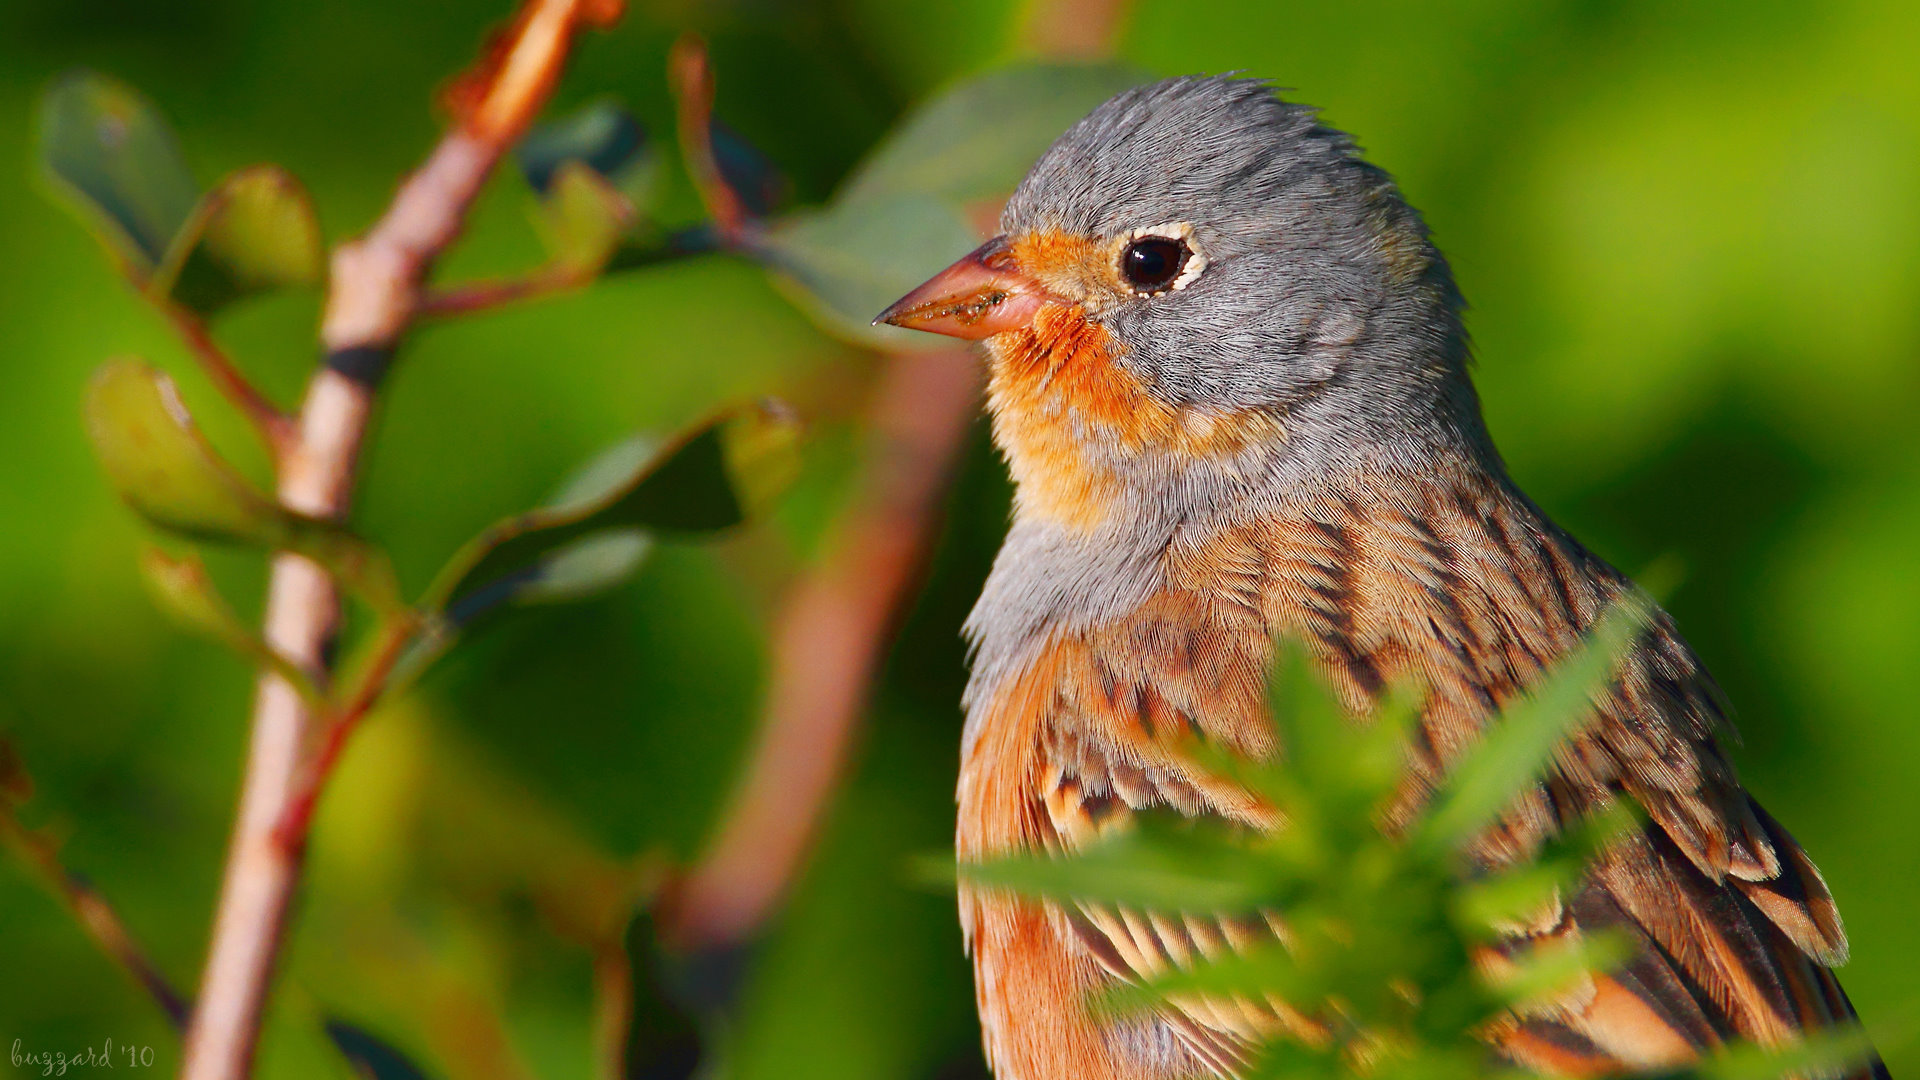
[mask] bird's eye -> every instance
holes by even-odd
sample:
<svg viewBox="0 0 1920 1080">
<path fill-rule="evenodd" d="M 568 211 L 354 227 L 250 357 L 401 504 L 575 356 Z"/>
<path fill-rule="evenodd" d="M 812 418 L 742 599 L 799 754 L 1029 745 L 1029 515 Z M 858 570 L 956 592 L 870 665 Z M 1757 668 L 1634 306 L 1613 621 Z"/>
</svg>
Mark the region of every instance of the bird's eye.
<svg viewBox="0 0 1920 1080">
<path fill-rule="evenodd" d="M 1183 241 L 1162 236 L 1144 236 L 1125 247 L 1121 257 L 1121 272 L 1130 285 L 1142 293 L 1154 293 L 1164 291 L 1174 286 L 1187 266 L 1191 252 Z"/>
</svg>

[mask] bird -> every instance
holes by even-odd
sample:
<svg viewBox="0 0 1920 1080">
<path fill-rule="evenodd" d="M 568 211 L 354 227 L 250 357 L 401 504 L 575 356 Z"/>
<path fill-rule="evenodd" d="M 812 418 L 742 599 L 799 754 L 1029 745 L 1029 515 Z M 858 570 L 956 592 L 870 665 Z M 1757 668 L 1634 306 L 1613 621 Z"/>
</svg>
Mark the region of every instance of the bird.
<svg viewBox="0 0 1920 1080">
<path fill-rule="evenodd" d="M 958 858 L 1076 852 L 1110 829 L 1158 812 L 1264 830 L 1285 826 L 1245 791 L 1195 765 L 1178 741 L 1191 736 L 1253 756 L 1279 755 L 1264 684 L 1278 639 L 1299 641 L 1346 711 L 1364 719 L 1389 687 L 1416 682 L 1425 692 L 1408 753 L 1411 791 L 1428 793 L 1496 717 L 1639 587 L 1559 528 L 1513 482 L 1488 433 L 1471 375 L 1463 296 L 1421 216 L 1351 138 L 1258 78 L 1231 75 L 1178 77 L 1122 91 L 1070 128 L 1042 154 L 1005 204 L 998 235 L 911 291 L 874 321 L 984 343 L 990 428 L 1013 481 L 1012 522 L 965 627 L 971 650 L 958 788 Z M 1804 849 L 1743 788 L 1722 745 L 1730 729 L 1721 691 L 1657 605 L 1586 722 L 1470 853 L 1483 866 L 1522 860 L 1570 822 L 1620 802 L 1638 803 L 1643 823 L 1607 847 L 1541 917 L 1513 930 L 1515 945 L 1608 930 L 1630 942 L 1630 959 L 1486 1034 L 1500 1059 L 1548 1075 L 1577 1077 L 1678 1066 L 1741 1039 L 1775 1047 L 1856 1017 L 1834 974 L 1849 948 L 1830 890 Z M 962 883 L 960 905 L 988 1061 L 999 1080 L 1146 1080 L 1242 1074 L 1266 1040 L 1311 1037 L 1311 1020 L 1279 1000 L 1161 1003 L 1145 1019 L 1101 1013 L 1088 1004 L 1101 990 L 1281 937 L 1284 912 L 1214 916 L 1019 897 Z M 1847 1075 L 1885 1079 L 1877 1057 Z"/>
</svg>

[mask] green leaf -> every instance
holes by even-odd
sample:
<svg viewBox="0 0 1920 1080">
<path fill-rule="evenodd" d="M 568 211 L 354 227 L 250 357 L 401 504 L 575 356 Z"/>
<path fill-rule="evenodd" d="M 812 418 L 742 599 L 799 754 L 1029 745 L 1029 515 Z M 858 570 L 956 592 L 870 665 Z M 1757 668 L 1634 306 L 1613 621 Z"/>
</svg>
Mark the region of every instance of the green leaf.
<svg viewBox="0 0 1920 1080">
<path fill-rule="evenodd" d="M 626 109 L 609 99 L 592 103 L 562 118 L 537 125 L 524 136 L 514 150 L 515 159 L 529 185 L 543 197 L 551 196 L 564 165 L 578 162 L 606 180 L 641 209 L 651 206 L 663 165 L 645 131 Z"/>
<path fill-rule="evenodd" d="M 633 205 L 603 177 L 581 161 L 561 162 L 545 197 L 536 205 L 535 223 L 556 264 L 589 276 L 605 267 L 635 223 Z"/>
<path fill-rule="evenodd" d="M 628 539 L 624 549 L 611 541 L 565 553 L 575 542 L 614 530 L 701 534 L 736 526 L 776 492 L 796 468 L 798 425 L 790 410 L 778 402 L 766 401 L 724 412 L 663 448 L 640 436 L 613 446 L 583 468 L 548 505 L 498 522 L 461 549 L 437 577 L 423 605 L 429 612 L 445 610 L 458 622 L 533 590 L 535 597 L 557 598 L 590 582 L 604 588 L 606 572 L 623 565 L 630 571 L 644 551 Z"/>
<path fill-rule="evenodd" d="M 1855 1024 L 1800 1034 L 1800 1042 L 1778 1047 L 1765 1047 L 1749 1043 L 1733 1045 L 1673 1075 L 1692 1077 L 1698 1080 L 1780 1080 L 1785 1077 L 1836 1076 L 1869 1060 L 1874 1054 L 1873 1043 L 1864 1029 Z"/>
<path fill-rule="evenodd" d="M 41 101 L 38 159 L 47 177 L 118 257 L 127 275 L 144 284 L 194 210 L 200 192 L 172 131 L 145 98 L 118 81 L 93 72 L 77 71 L 58 78 Z"/>
<path fill-rule="evenodd" d="M 204 197 L 174 241 L 150 286 L 157 295 L 169 296 L 204 316 L 242 298 L 283 288 L 317 285 L 324 274 L 324 244 L 312 198 L 296 178 L 276 165 L 261 165 L 243 169 L 226 178 Z"/>
<path fill-rule="evenodd" d="M 877 150 L 856 170 L 839 197 L 840 202 L 858 203 L 899 195 L 935 196 L 955 204 L 1006 196 L 1034 162 L 1070 126 L 1112 95 L 1147 80 L 1143 73 L 1125 65 L 1049 63 L 1012 66 L 964 81 L 917 108 L 881 142 Z"/>
<path fill-rule="evenodd" d="M 1227 837 L 1224 830 L 1197 823 L 1167 823 L 1151 817 L 1137 822 L 1128 832 L 1103 838 L 1065 858 L 1044 854 L 1017 855 L 958 866 L 958 877 L 978 886 L 1005 889 L 1031 896 L 1172 911 L 1249 912 L 1271 901 L 1274 894 L 1245 841 Z"/>
<path fill-rule="evenodd" d="M 1328 993 L 1325 979 L 1303 969 L 1295 957 L 1277 942 L 1222 954 L 1217 959 L 1198 961 L 1189 969 L 1174 970 L 1145 982 L 1115 986 L 1097 1000 L 1098 1007 L 1113 1013 L 1132 1013 L 1160 1006 L 1170 997 L 1243 997 L 1263 1001 L 1270 995 L 1292 1003 L 1308 1002 L 1316 1003 Z"/>
<path fill-rule="evenodd" d="M 1614 930 L 1587 931 L 1578 938 L 1539 943 L 1513 956 L 1510 967 L 1488 974 L 1491 989 L 1506 1003 L 1516 1007 L 1553 1001 L 1573 989 L 1583 978 L 1618 968 L 1635 956 L 1636 945 L 1630 935 Z"/>
<path fill-rule="evenodd" d="M 87 428 L 96 453 L 118 494 L 158 528 L 194 539 L 263 547 L 286 547 L 288 531 L 287 512 L 234 471 L 200 434 L 171 379 L 154 367 L 135 360 L 109 362 L 90 381 L 86 401 Z"/>
<path fill-rule="evenodd" d="M 87 432 L 116 492 L 146 520 L 165 531 L 196 540 L 295 551 L 323 564 L 373 607 L 386 612 L 404 610 L 390 563 L 384 555 L 336 524 L 292 512 L 253 487 L 216 453 L 196 427 L 170 378 L 152 366 L 133 359 L 107 363 L 89 383 L 85 406 Z"/>
<path fill-rule="evenodd" d="M 534 221 L 556 264 L 583 275 L 598 274 L 623 247 L 635 248 L 654 231 L 646 219 L 663 189 L 664 161 L 645 131 L 624 108 L 611 101 L 598 101 L 560 119 L 536 127 L 519 143 L 514 154 L 524 176 L 539 197 Z"/>
<path fill-rule="evenodd" d="M 531 568 L 534 572 L 514 590 L 512 601 L 519 605 L 567 602 L 585 598 L 610 588 L 631 576 L 643 562 L 653 547 L 652 535 L 638 529 L 614 529 L 587 535 L 547 554 Z"/>
<path fill-rule="evenodd" d="M 1420 827 L 1419 841 L 1430 851 L 1453 850 L 1493 822 L 1523 789 L 1544 773 L 1567 734 L 1591 718 L 1594 698 L 1605 688 L 1620 661 L 1653 616 L 1646 600 L 1631 595 L 1611 605 L 1596 622 L 1586 640 L 1559 663 L 1533 690 L 1492 719 L 1479 743 L 1453 766 Z"/>
<path fill-rule="evenodd" d="M 1475 939 L 1488 940 L 1500 936 L 1506 926 L 1531 919 L 1542 907 L 1559 899 L 1590 866 L 1595 856 L 1610 844 L 1631 832 L 1642 819 L 1632 804 L 1617 801 L 1600 813 L 1575 821 L 1546 843 L 1533 861 L 1459 886 L 1454 897 L 1454 908 L 1463 928 Z"/>
<path fill-rule="evenodd" d="M 979 244 L 979 237 L 959 208 L 925 194 L 889 194 L 868 199 L 838 202 L 823 210 L 800 213 L 777 223 L 760 241 L 759 254 L 800 291 L 795 300 L 835 335 L 872 347 L 924 349 L 952 348 L 951 340 L 889 326 L 871 326 L 876 313 Z"/>
<path fill-rule="evenodd" d="M 141 558 L 142 575 L 158 608 L 185 629 L 216 641 L 255 663 L 274 669 L 310 703 L 318 703 L 322 698 L 308 673 L 276 652 L 240 621 L 207 577 L 203 563 L 196 555 L 175 558 L 158 549 L 148 549 Z"/>
</svg>

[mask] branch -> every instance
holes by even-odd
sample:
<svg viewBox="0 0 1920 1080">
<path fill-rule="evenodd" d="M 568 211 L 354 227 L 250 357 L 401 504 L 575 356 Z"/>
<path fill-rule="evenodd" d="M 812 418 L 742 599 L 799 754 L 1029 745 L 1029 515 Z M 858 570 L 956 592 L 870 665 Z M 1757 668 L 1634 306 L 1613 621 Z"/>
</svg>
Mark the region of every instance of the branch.
<svg viewBox="0 0 1920 1080">
<path fill-rule="evenodd" d="M 298 420 L 296 439 L 280 464 L 278 495 L 295 511 L 337 521 L 347 513 L 360 450 L 368 429 L 376 386 L 401 338 L 418 315 L 423 283 L 436 257 L 459 236 L 469 207 L 496 162 L 529 123 L 554 86 L 577 29 L 609 23 L 620 14 L 619 0 L 528 0 L 514 24 L 487 59 L 456 88 L 453 104 L 458 123 L 400 189 L 386 213 L 365 236 L 335 250 L 321 336 L 326 359 L 310 383 Z M 291 685 L 269 673 L 262 677 L 256 699 L 246 771 L 197 1009 L 188 1032 L 181 1075 L 188 1080 L 241 1080 L 250 1073 L 262 1015 L 298 874 L 304 839 L 291 844 L 277 831 L 296 792 L 313 717 Z M 325 672 L 339 613 L 336 585 L 317 564 L 284 552 L 274 558 L 266 605 L 265 641 L 294 662 Z"/>
<path fill-rule="evenodd" d="M 762 731 L 716 840 L 699 865 L 675 889 L 663 917 L 669 938 L 685 948 L 745 942 L 771 913 L 802 860 L 841 770 L 874 673 L 883 657 L 897 612 L 921 564 L 948 474 L 978 405 L 978 362 L 965 348 L 890 357 L 870 415 L 871 439 L 857 499 L 840 523 L 823 562 L 794 588 L 776 628 L 773 667 Z"/>
<path fill-rule="evenodd" d="M 581 288 L 609 274 L 645 268 L 712 253 L 725 246 L 717 228 L 704 222 L 674 230 L 650 243 L 617 248 L 606 266 L 591 271 L 555 262 L 546 263 L 520 275 L 466 282 L 429 289 L 421 299 L 418 318 L 434 318 L 488 311 L 517 302 L 537 299 Z"/>
<path fill-rule="evenodd" d="M 275 833 L 280 845 L 298 857 L 305 845 L 317 803 L 352 735 L 386 690 L 389 677 L 406 649 L 413 643 L 418 624 L 413 619 L 390 619 L 378 632 L 372 653 L 345 703 L 329 715 L 321 729 L 317 749 L 306 759 L 292 780 Z"/>
<path fill-rule="evenodd" d="M 541 298 L 582 288 L 596 280 L 599 271 L 559 265 L 543 265 L 521 276 L 475 281 L 431 291 L 423 299 L 419 313 L 425 319 L 467 314 L 488 310 L 517 302 Z"/>
<path fill-rule="evenodd" d="M 99 948 L 115 961 L 154 999 L 176 1029 L 186 1026 L 190 1004 L 145 953 L 109 902 L 83 877 L 67 868 L 60 860 L 56 844 L 43 834 L 25 827 L 0 798 L 0 839 L 36 871 L 47 886 L 64 902 Z"/>
</svg>

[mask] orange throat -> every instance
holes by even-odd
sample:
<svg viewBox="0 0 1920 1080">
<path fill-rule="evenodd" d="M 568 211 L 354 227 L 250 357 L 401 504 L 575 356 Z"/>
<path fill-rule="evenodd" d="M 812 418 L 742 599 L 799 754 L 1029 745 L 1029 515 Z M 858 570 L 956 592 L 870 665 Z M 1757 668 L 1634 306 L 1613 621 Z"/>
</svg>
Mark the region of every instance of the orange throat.
<svg viewBox="0 0 1920 1080">
<path fill-rule="evenodd" d="M 1279 421 L 1264 413 L 1229 413 L 1166 403 L 1120 361 L 1125 348 L 1075 304 L 1051 304 L 1041 309 L 1029 327 L 991 337 L 988 400 L 995 438 L 1006 457 L 1016 488 L 1016 511 L 1021 517 L 1047 521 L 1075 532 L 1091 532 L 1104 523 L 1123 494 L 1123 463 L 1155 453 L 1191 460 L 1236 454 L 1256 441 L 1282 437 Z"/>
</svg>

